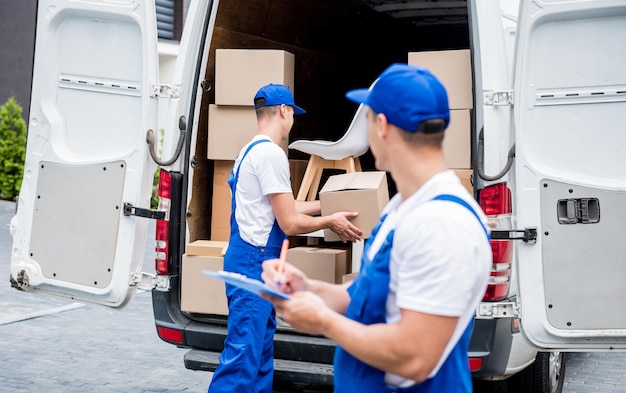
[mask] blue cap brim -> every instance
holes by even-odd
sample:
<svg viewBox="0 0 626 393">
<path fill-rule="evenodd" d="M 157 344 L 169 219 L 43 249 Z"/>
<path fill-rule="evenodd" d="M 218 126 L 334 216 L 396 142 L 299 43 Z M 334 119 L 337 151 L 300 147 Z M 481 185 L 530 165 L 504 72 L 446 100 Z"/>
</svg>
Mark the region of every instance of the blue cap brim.
<svg viewBox="0 0 626 393">
<path fill-rule="evenodd" d="M 307 112 L 304 109 L 294 104 L 293 106 L 294 110 L 294 115 L 297 115 L 304 114 Z"/>
<path fill-rule="evenodd" d="M 364 88 L 365 89 L 360 89 L 352 90 L 346 93 L 346 98 L 356 103 L 362 104 L 366 104 L 367 105 L 370 91 L 369 90 Z"/>
</svg>

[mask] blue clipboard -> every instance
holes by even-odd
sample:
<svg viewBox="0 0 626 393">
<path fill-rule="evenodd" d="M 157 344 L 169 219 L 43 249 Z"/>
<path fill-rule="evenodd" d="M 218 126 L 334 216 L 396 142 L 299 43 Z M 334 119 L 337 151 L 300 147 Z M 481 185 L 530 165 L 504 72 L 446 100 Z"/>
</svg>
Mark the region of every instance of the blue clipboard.
<svg viewBox="0 0 626 393">
<path fill-rule="evenodd" d="M 221 271 L 216 272 L 207 270 L 202 270 L 202 273 L 209 276 L 223 281 L 254 293 L 258 295 L 262 292 L 268 294 L 287 300 L 291 299 L 290 296 L 273 288 L 269 287 L 259 280 L 249 278 L 241 274 L 237 273 Z"/>
</svg>

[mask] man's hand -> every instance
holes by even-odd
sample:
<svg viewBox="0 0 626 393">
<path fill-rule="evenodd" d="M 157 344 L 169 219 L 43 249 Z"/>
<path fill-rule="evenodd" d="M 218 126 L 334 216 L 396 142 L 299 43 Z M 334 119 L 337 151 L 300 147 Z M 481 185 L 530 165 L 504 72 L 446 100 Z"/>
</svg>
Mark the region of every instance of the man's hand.
<svg viewBox="0 0 626 393">
<path fill-rule="evenodd" d="M 348 220 L 355 217 L 359 214 L 356 212 L 337 212 L 329 216 L 331 222 L 329 228 L 338 235 L 342 242 L 355 242 L 362 239 L 363 232 Z"/>
<path fill-rule="evenodd" d="M 315 335 L 324 335 L 325 331 L 325 326 L 332 321 L 331 317 L 336 314 L 329 308 L 320 297 L 311 292 L 303 291 L 292 294 L 291 300 L 283 300 L 271 295 L 263 295 L 264 298 L 271 301 L 274 305 L 278 314 L 296 330 L 305 333 Z"/>
<path fill-rule="evenodd" d="M 308 280 L 306 276 L 303 272 L 287 262 L 284 263 L 284 270 L 281 272 L 281 264 L 279 259 L 271 259 L 263 262 L 263 271 L 261 276 L 263 280 L 268 286 L 279 289 L 283 293 L 291 294 L 298 291 L 308 291 Z"/>
</svg>

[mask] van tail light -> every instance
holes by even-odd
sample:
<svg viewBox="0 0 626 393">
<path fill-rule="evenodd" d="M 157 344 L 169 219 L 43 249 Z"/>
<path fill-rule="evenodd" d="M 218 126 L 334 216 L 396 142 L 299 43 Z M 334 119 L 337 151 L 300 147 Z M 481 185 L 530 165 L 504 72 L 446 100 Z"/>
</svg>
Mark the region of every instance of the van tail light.
<svg viewBox="0 0 626 393">
<path fill-rule="evenodd" d="M 493 262 L 486 292 L 483 297 L 483 301 L 499 301 L 504 299 L 508 296 L 510 285 L 512 257 L 512 251 L 513 245 L 512 240 L 490 240 L 493 256 Z M 511 193 L 506 183 L 501 183 L 492 185 L 486 187 L 480 191 L 479 202 L 488 219 L 488 223 L 491 230 L 502 230 L 511 229 L 511 214 L 512 210 L 511 197 Z"/>
<path fill-rule="evenodd" d="M 181 330 L 163 327 L 164 326 L 157 326 L 157 332 L 160 338 L 165 341 L 177 344 L 183 344 L 183 334 Z"/>
<path fill-rule="evenodd" d="M 160 169 L 158 187 L 158 192 L 159 202 L 158 211 L 166 211 L 166 218 L 162 220 L 157 220 L 156 225 L 156 249 L 155 270 L 157 275 L 168 275 L 169 271 L 168 265 L 169 257 L 169 226 L 171 186 L 172 182 L 170 173 L 163 169 Z"/>
<path fill-rule="evenodd" d="M 480 367 L 481 369 L 483 363 L 483 359 L 481 358 L 469 358 L 468 360 L 469 364 L 469 368 L 472 372 L 480 370 Z"/>
</svg>

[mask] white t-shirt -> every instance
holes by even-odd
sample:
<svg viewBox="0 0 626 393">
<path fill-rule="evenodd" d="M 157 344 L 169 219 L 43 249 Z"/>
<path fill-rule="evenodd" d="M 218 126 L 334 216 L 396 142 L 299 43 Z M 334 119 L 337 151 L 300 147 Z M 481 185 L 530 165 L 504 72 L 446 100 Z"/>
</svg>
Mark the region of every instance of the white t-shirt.
<svg viewBox="0 0 626 393">
<path fill-rule="evenodd" d="M 438 364 L 430 376 L 435 375 L 473 317 L 475 308 L 484 295 L 492 259 L 492 251 L 483 228 L 477 218 L 462 205 L 448 201 L 431 201 L 435 197 L 442 194 L 455 195 L 471 205 L 486 226 L 487 221 L 480 207 L 463 186 L 454 171 L 446 171 L 435 176 L 425 183 L 418 191 L 403 202 L 400 194 L 396 194 L 382 212 L 388 215 L 370 249 L 368 256 L 373 257 L 390 230 L 395 229 L 390 265 L 390 285 L 386 308 L 387 323 L 397 323 L 400 318 L 400 308 L 429 314 L 460 317 L 457 326 Z M 411 386 L 414 382 L 388 372 L 385 379 L 389 384 L 404 387 Z"/>
<path fill-rule="evenodd" d="M 284 151 L 268 137 L 264 135 L 256 135 L 249 144 L 243 147 L 235 161 L 234 168 L 235 174 L 240 164 L 239 176 L 236 187 L 236 212 L 235 216 L 242 239 L 255 246 L 265 246 L 275 220 L 275 216 L 268 195 L 275 193 L 292 193 L 288 159 Z M 249 151 L 241 164 L 241 158 L 250 144 L 263 139 L 270 141 L 257 144 Z"/>
</svg>

